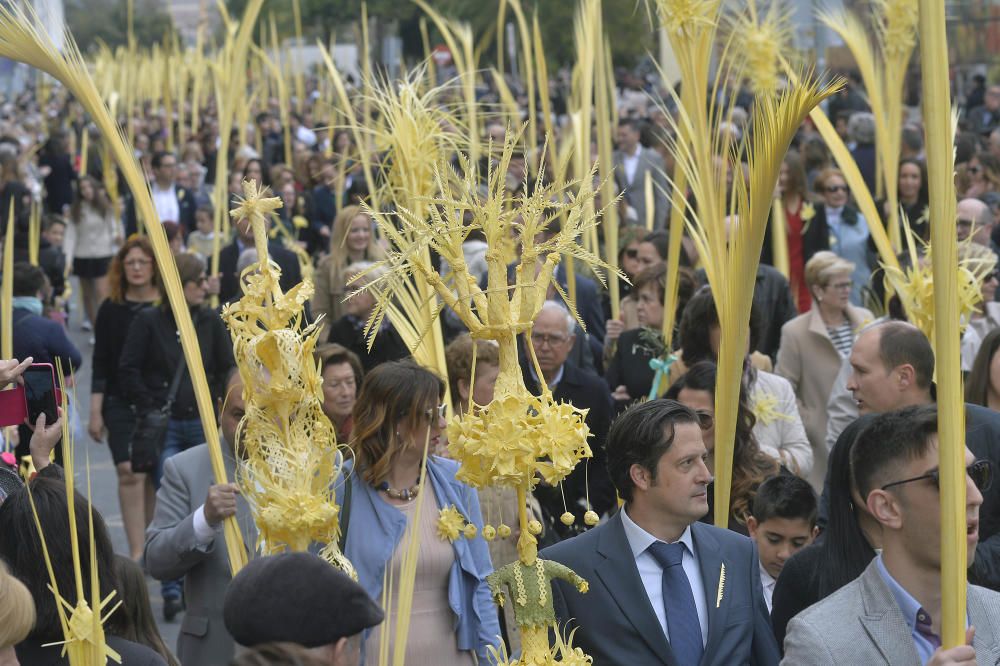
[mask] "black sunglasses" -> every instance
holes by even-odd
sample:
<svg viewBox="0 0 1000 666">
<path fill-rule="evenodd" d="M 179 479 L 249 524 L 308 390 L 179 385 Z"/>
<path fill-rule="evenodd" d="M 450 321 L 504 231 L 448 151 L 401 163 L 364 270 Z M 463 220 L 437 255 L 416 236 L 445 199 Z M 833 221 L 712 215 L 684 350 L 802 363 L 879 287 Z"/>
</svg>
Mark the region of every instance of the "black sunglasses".
<svg viewBox="0 0 1000 666">
<path fill-rule="evenodd" d="M 849 191 L 848 185 L 833 185 L 827 187 L 826 190 L 827 193 L 835 193 L 839 191 L 843 191 L 845 192 Z"/>
<path fill-rule="evenodd" d="M 989 490 L 993 481 L 993 465 L 991 461 L 987 460 L 977 460 L 966 468 L 967 473 L 979 491 L 984 492 Z M 882 486 L 881 489 L 886 490 L 892 487 L 926 479 L 930 479 L 933 481 L 935 488 L 939 488 L 940 471 L 936 469 L 923 475 L 903 480 L 893 482 Z"/>
</svg>

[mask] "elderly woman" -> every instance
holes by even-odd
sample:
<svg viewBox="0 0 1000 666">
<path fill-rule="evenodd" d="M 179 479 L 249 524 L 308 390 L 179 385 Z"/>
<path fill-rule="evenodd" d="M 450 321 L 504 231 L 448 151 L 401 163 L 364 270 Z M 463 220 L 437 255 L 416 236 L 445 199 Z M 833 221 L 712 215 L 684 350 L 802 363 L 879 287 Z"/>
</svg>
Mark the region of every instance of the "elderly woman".
<svg viewBox="0 0 1000 666">
<path fill-rule="evenodd" d="M 391 323 L 388 316 L 384 318 L 375 336 L 375 341 L 369 350 L 365 328 L 375 305 L 375 297 L 370 291 L 357 291 L 366 284 L 381 275 L 381 269 L 368 262 L 357 262 L 346 267 L 343 274 L 342 293 L 352 293 L 343 304 L 343 315 L 330 324 L 328 342 L 341 345 L 358 356 L 366 373 L 379 364 L 388 361 L 401 359 L 410 355 L 409 349 Z"/>
<path fill-rule="evenodd" d="M 858 328 L 873 318 L 871 311 L 851 305 L 850 298 L 855 265 L 831 252 L 819 252 L 807 263 L 805 277 L 813 299 L 813 308 L 783 325 L 775 372 L 790 381 L 795 393 L 799 410 L 813 453 L 813 469 L 809 479 L 817 490 L 822 490 L 826 471 L 827 450 L 825 442 L 827 423 L 826 407 L 833 384 L 845 358 L 849 355 Z"/>
<path fill-rule="evenodd" d="M 347 464 L 346 479 L 338 490 L 338 500 L 346 514 L 345 554 L 356 567 L 359 582 L 374 600 L 386 597 L 387 617 L 382 627 L 366 633 L 364 640 L 364 664 L 377 665 L 381 641 L 385 640 L 393 650 L 406 546 L 413 537 L 420 541 L 405 657 L 407 666 L 430 666 L 486 663 L 489 646 L 495 646 L 500 627 L 485 577 L 493 570 L 485 539 L 443 538 L 438 529 L 440 512 L 451 507 L 480 530 L 483 524 L 477 492 L 456 478 L 459 463 L 428 454 L 424 473 L 422 469 L 425 450 L 433 450 L 440 441 L 445 427 L 443 398 L 445 385 L 440 378 L 411 361 L 385 362 L 366 376 L 354 412 L 354 428 L 350 445 L 354 459 Z"/>
<path fill-rule="evenodd" d="M 343 443 L 348 440 L 353 426 L 352 415 L 357 396 L 357 391 L 361 384 L 364 373 L 358 356 L 339 344 L 324 344 L 316 348 L 314 355 L 320 363 L 323 386 L 323 411 L 335 428 L 338 441 Z"/>
</svg>

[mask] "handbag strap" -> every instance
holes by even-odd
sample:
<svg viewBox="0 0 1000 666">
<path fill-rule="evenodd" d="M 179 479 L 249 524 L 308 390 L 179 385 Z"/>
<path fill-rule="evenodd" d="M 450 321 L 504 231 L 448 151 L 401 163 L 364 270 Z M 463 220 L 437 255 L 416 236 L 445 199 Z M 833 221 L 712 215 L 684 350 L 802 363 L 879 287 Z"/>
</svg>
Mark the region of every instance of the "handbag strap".
<svg viewBox="0 0 1000 666">
<path fill-rule="evenodd" d="M 346 478 L 345 485 L 345 491 L 341 509 L 341 528 L 338 546 L 341 553 L 345 553 L 346 542 L 350 519 L 351 497 L 353 483 L 350 478 Z"/>
<path fill-rule="evenodd" d="M 180 363 L 176 369 L 169 388 L 165 405 L 164 406 L 164 411 L 170 411 L 176 398 L 182 376 L 187 367 L 186 364 L 186 359 L 182 352 Z"/>
</svg>

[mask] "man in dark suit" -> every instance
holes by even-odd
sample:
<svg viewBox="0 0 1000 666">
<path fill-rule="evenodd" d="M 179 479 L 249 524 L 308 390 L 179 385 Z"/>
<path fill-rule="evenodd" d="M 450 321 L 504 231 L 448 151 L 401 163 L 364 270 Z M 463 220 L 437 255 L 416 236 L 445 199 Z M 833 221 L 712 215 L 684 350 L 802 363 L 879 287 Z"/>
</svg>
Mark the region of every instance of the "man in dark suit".
<svg viewBox="0 0 1000 666">
<path fill-rule="evenodd" d="M 615 183 L 618 190 L 622 191 L 626 202 L 636 215 L 635 224 L 645 225 L 648 214 L 646 202 L 646 178 L 650 178 L 653 185 L 654 209 L 653 214 L 654 228 L 661 229 L 665 227 L 669 208 L 667 195 L 668 187 L 663 158 L 652 149 L 644 148 L 640 142 L 641 129 L 640 120 L 628 118 L 619 121 L 616 137 L 617 149 L 614 153 Z"/>
<path fill-rule="evenodd" d="M 574 636 L 574 644 L 593 657 L 595 666 L 634 664 L 665 664 L 677 666 L 749 664 L 776 665 L 779 657 L 762 592 L 757 554 L 752 541 L 736 533 L 697 522 L 708 511 L 707 492 L 712 476 L 705 464 L 708 454 L 702 439 L 702 416 L 675 401 L 658 399 L 631 408 L 612 424 L 607 443 L 609 474 L 625 505 L 612 519 L 587 532 L 544 550 L 540 556 L 566 565 L 590 583 L 586 595 L 560 581 L 555 582 L 553 599 L 560 627 L 581 629 Z"/>
<path fill-rule="evenodd" d="M 152 158 L 153 180 L 149 185 L 155 208 L 161 223 L 169 221 L 179 223 L 185 236 L 196 228 L 195 215 L 197 203 L 194 193 L 176 183 L 177 158 L 172 152 L 156 152 Z M 134 198 L 130 195 L 127 202 L 125 218 L 126 234 L 130 235 L 137 232 L 138 226 Z"/>
<path fill-rule="evenodd" d="M 221 249 L 219 253 L 220 289 L 219 297 L 222 302 L 227 302 L 242 295 L 239 282 L 238 259 L 244 250 L 255 248 L 251 226 L 241 221 L 235 225 L 237 233 L 232 243 Z M 296 255 L 282 246 L 279 240 L 269 240 L 268 251 L 270 259 L 277 263 L 281 271 L 279 283 L 282 290 L 287 292 L 301 281 L 301 269 Z M 267 230 L 270 226 L 270 219 L 264 223 Z"/>
<path fill-rule="evenodd" d="M 522 367 L 525 384 L 534 395 L 540 394 L 542 380 L 549 387 L 555 400 L 568 403 L 587 412 L 585 419 L 590 432 L 589 444 L 594 457 L 578 465 L 563 483 L 562 494 L 557 487 L 537 487 L 535 494 L 551 519 L 550 524 L 563 539 L 582 529 L 584 514 L 590 507 L 600 515 L 611 509 L 614 503 L 615 494 L 606 470 L 605 441 L 612 414 L 612 406 L 606 386 L 601 378 L 566 361 L 576 341 L 576 322 L 561 303 L 549 300 L 545 302 L 535 319 L 530 339 L 542 376 L 538 376 L 528 353 Z M 573 526 L 566 526 L 557 519 L 567 509 L 577 517 Z"/>
</svg>

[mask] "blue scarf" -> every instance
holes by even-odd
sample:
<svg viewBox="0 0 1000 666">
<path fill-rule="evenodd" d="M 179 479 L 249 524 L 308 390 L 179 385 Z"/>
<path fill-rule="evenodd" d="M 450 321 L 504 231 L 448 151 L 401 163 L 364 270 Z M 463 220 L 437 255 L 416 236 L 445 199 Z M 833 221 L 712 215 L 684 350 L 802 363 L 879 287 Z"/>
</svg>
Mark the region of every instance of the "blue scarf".
<svg viewBox="0 0 1000 666">
<path fill-rule="evenodd" d="M 13 308 L 27 310 L 36 315 L 41 316 L 43 312 L 43 306 L 42 302 L 39 298 L 31 296 L 18 296 L 13 298 Z"/>
</svg>

